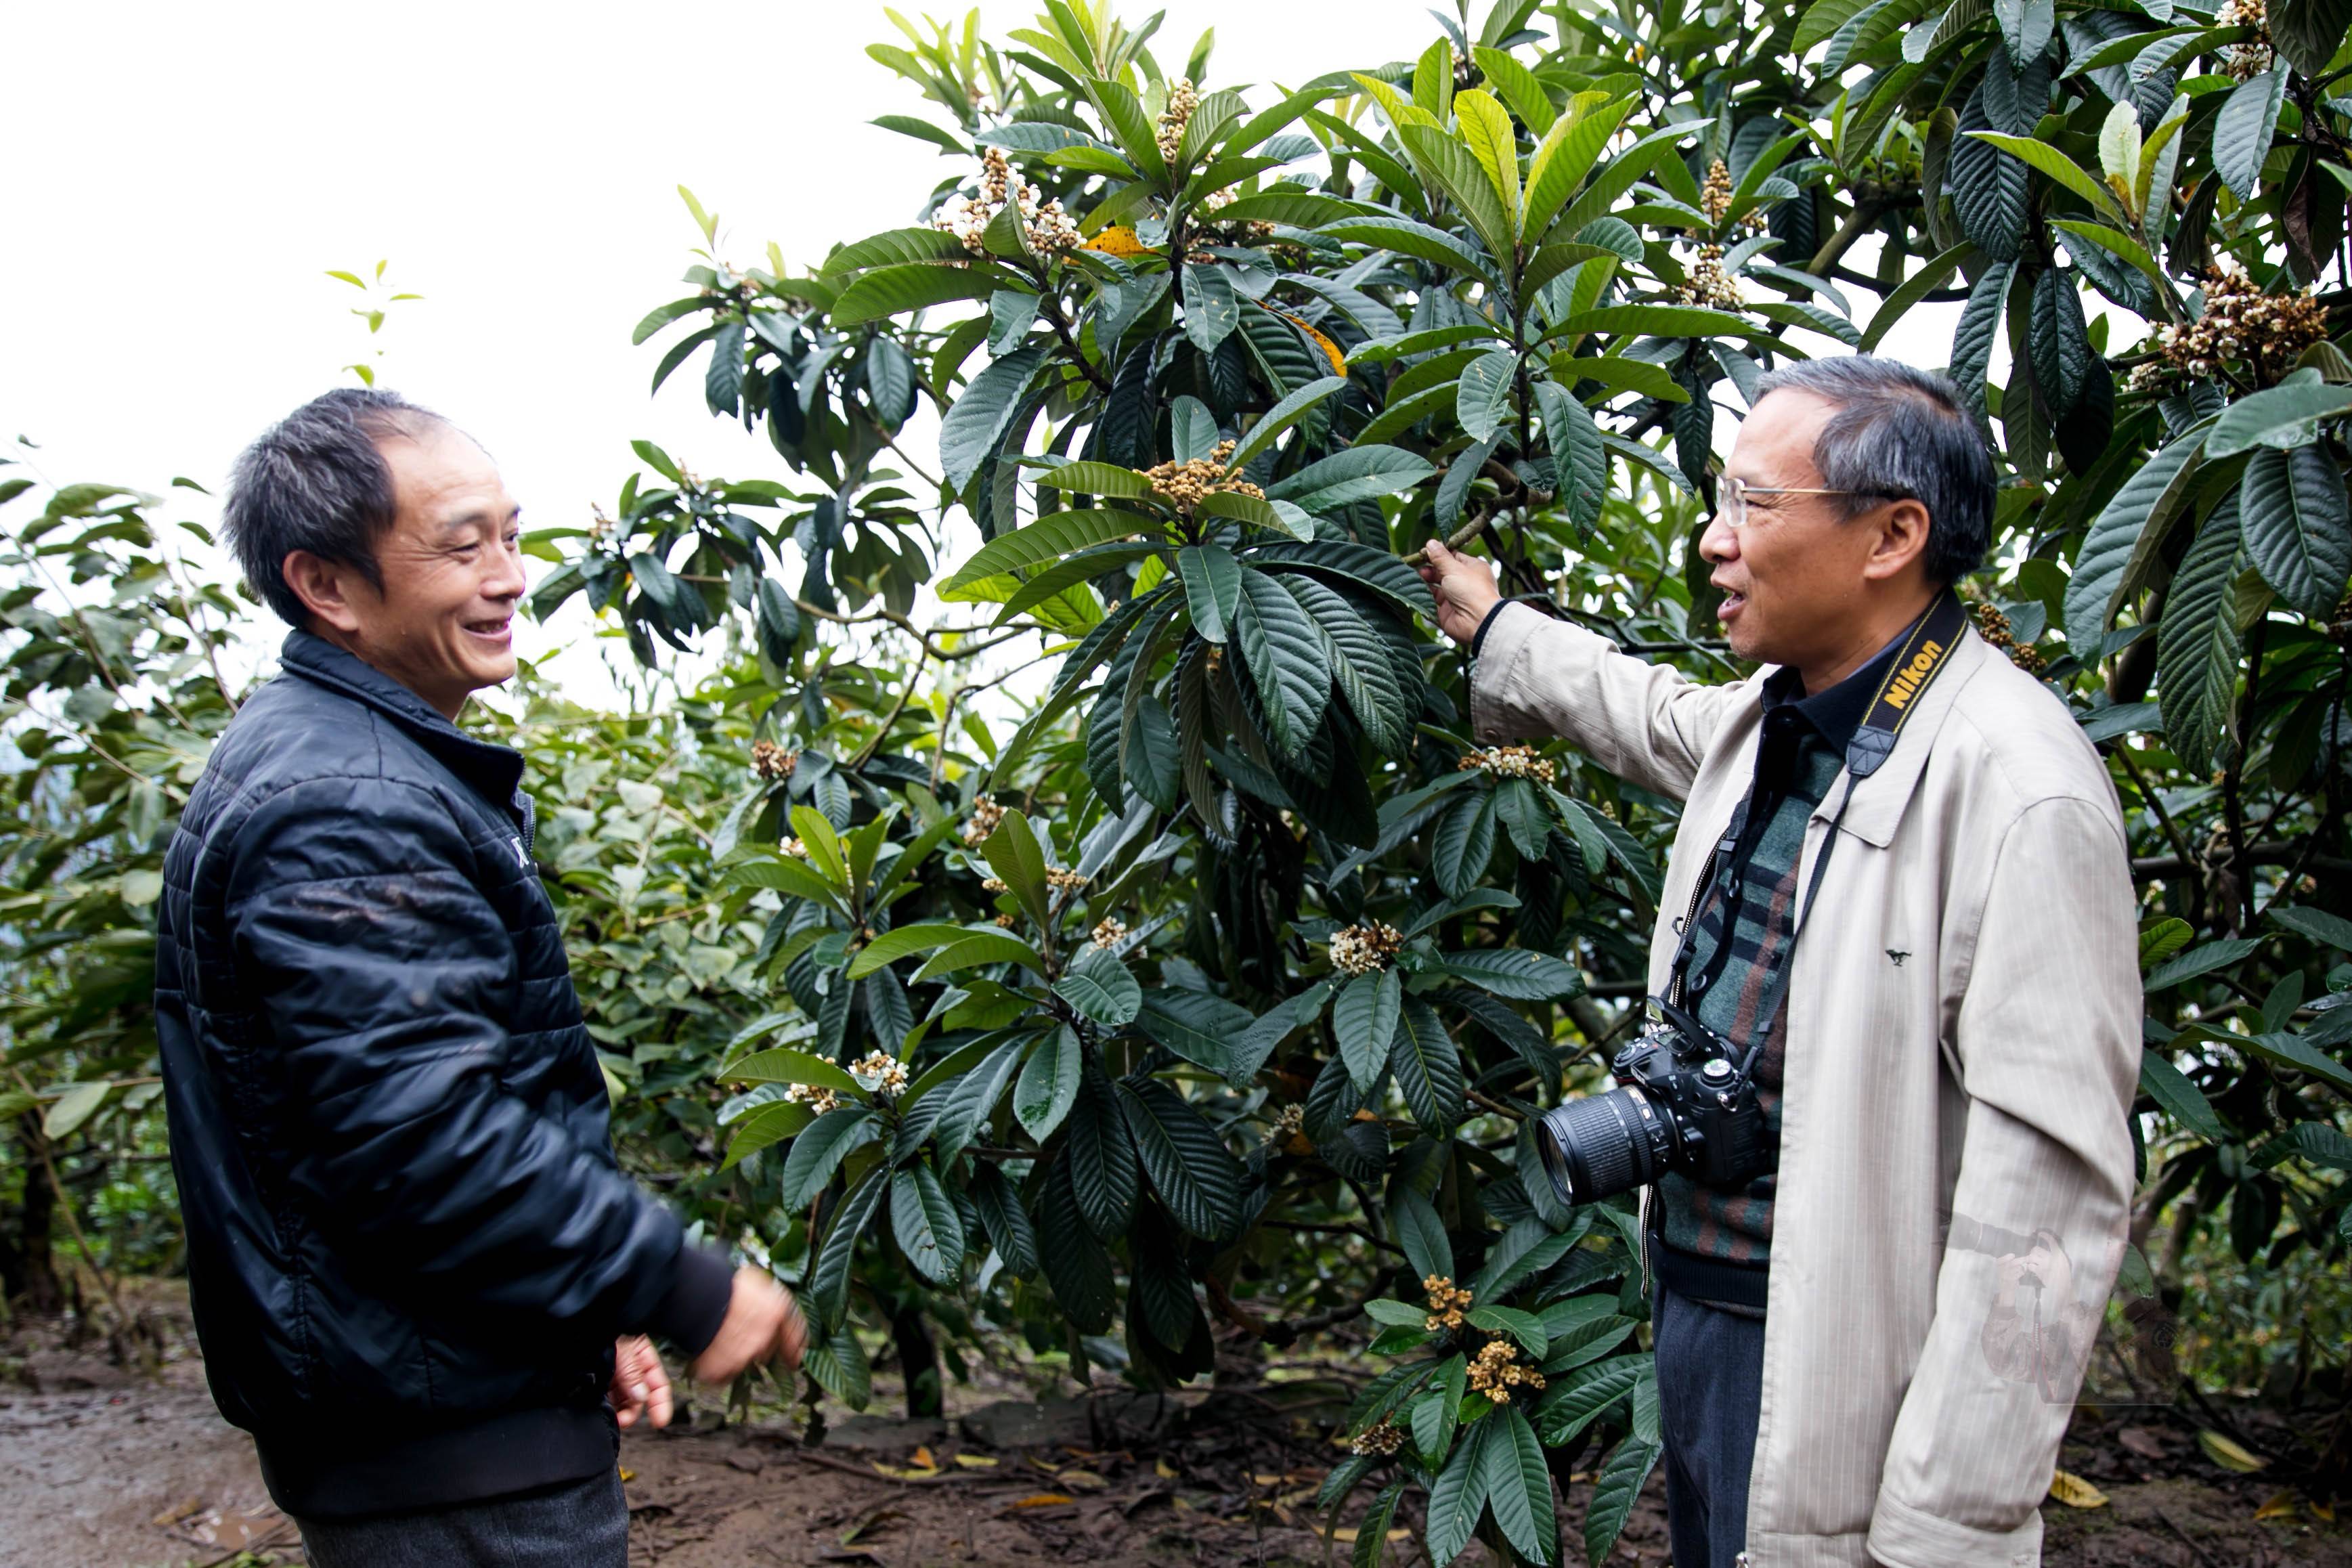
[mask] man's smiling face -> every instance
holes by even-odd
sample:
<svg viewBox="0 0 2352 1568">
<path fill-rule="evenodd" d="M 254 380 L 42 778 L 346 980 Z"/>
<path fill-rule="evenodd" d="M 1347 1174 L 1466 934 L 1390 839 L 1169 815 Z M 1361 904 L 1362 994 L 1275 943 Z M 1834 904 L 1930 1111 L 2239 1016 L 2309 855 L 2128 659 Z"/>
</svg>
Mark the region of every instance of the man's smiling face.
<svg viewBox="0 0 2352 1568">
<path fill-rule="evenodd" d="M 519 508 L 506 490 L 497 467 L 481 448 L 455 428 L 435 422 L 419 426 L 415 435 L 390 435 L 378 445 L 392 476 L 396 509 L 394 523 L 373 546 L 381 590 L 349 572 L 339 573 L 344 593 L 326 634 L 454 719 L 469 692 L 505 682 L 516 672 L 510 622 L 527 584 L 519 547 Z"/>
</svg>

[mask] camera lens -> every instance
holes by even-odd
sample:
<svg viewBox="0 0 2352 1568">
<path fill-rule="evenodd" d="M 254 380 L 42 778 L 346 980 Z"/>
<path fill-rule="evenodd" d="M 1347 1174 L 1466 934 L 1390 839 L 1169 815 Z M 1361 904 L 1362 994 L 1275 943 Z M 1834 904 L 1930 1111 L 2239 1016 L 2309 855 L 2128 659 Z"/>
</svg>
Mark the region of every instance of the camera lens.
<svg viewBox="0 0 2352 1568">
<path fill-rule="evenodd" d="M 1538 1124 L 1536 1140 L 1539 1156 L 1555 1190 L 1565 1203 L 1590 1203 L 1652 1183 L 1665 1167 L 1670 1132 L 1667 1123 L 1639 1089 L 1622 1088 L 1566 1102 L 1546 1114 Z"/>
</svg>

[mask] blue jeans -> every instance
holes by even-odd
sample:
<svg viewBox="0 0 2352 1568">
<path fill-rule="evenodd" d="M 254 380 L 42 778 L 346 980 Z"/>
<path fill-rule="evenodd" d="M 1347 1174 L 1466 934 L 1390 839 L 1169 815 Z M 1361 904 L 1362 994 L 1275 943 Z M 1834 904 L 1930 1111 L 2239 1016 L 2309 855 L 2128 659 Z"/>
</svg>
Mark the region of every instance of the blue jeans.
<svg viewBox="0 0 2352 1568">
<path fill-rule="evenodd" d="M 616 1468 L 596 1477 L 540 1491 L 422 1511 L 352 1521 L 298 1521 L 311 1568 L 627 1568 L 628 1510 Z"/>
<path fill-rule="evenodd" d="M 1653 1302 L 1654 1339 L 1664 1449 L 1669 1538 L 1675 1568 L 1732 1568 L 1745 1548 L 1749 1473 L 1758 1433 L 1765 1321 L 1705 1306 L 1660 1287 Z"/>
</svg>

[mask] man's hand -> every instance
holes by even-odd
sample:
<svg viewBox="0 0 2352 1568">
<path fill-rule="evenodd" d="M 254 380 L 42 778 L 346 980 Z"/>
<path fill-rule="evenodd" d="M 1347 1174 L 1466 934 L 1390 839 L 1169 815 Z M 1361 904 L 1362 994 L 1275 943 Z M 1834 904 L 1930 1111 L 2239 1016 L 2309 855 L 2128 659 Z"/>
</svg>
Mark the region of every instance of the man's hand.
<svg viewBox="0 0 2352 1568">
<path fill-rule="evenodd" d="M 782 1356 L 788 1370 L 798 1370 L 805 1348 L 806 1328 L 792 1293 L 777 1284 L 762 1270 L 747 1265 L 734 1275 L 729 1308 L 716 1336 L 688 1367 L 697 1381 L 710 1383 L 727 1382 L 750 1366 Z"/>
<path fill-rule="evenodd" d="M 1470 645 L 1487 615 L 1501 597 L 1492 568 L 1485 562 L 1448 549 L 1442 541 L 1432 540 L 1426 548 L 1426 562 L 1417 569 L 1434 595 L 1440 629 L 1458 644 Z"/>
<path fill-rule="evenodd" d="M 614 1368 L 607 1395 L 619 1427 L 629 1428 L 642 1416 L 656 1429 L 665 1428 L 671 1421 L 673 1403 L 671 1384 L 657 1352 L 645 1335 L 624 1336 L 616 1342 Z"/>
</svg>

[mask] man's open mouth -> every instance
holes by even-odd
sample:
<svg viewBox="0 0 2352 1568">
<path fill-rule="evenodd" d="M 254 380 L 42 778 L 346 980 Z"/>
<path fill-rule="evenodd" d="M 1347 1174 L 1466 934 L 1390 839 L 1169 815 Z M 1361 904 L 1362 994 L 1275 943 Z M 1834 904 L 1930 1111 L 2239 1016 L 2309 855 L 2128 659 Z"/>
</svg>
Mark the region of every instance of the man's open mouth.
<svg viewBox="0 0 2352 1568">
<path fill-rule="evenodd" d="M 511 620 L 508 618 L 493 621 L 464 623 L 464 629 L 473 635 L 488 638 L 504 638 L 510 633 Z"/>
</svg>

